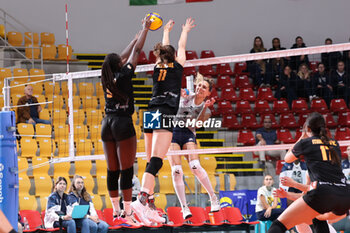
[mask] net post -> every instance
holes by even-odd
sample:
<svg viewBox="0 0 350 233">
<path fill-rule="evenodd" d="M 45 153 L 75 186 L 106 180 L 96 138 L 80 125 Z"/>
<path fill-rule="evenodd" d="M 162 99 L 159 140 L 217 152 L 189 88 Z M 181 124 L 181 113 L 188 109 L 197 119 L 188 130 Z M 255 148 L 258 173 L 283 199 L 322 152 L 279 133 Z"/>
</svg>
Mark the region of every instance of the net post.
<svg viewBox="0 0 350 233">
<path fill-rule="evenodd" d="M 4 103 L 4 108 L 3 106 L 2 111 L 10 111 L 10 89 L 9 91 L 10 85 L 10 78 L 5 78 L 4 81 L 3 93 Z"/>
<path fill-rule="evenodd" d="M 69 72 L 68 74 L 67 72 L 66 77 L 68 80 L 68 114 L 69 132 L 69 157 L 74 157 L 74 130 L 73 111 L 73 87 L 72 76 Z"/>
</svg>

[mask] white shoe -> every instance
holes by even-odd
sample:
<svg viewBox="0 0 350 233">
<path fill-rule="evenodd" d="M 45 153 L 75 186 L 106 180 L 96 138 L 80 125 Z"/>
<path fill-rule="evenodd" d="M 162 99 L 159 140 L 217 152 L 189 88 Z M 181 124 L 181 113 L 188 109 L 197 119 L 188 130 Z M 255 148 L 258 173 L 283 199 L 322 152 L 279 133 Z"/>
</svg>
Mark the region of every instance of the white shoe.
<svg viewBox="0 0 350 233">
<path fill-rule="evenodd" d="M 137 221 L 132 212 L 130 215 L 125 215 L 124 219 L 126 224 L 133 226 L 140 226 L 141 224 L 141 223 Z"/>
<path fill-rule="evenodd" d="M 155 210 L 149 209 L 148 214 L 147 212 L 147 216 L 152 222 L 164 224 L 166 221 L 166 219 L 160 216 L 159 215 L 157 210 Z"/>
<path fill-rule="evenodd" d="M 131 203 L 131 208 L 134 213 L 140 220 L 144 225 L 150 225 L 152 224 L 150 220 L 147 218 L 147 214 L 149 211 L 149 210 L 148 206 L 144 205 L 137 199 L 137 200 Z"/>
<path fill-rule="evenodd" d="M 210 201 L 211 203 L 211 212 L 215 212 L 219 211 L 221 207 L 220 208 L 220 204 L 218 199 L 215 194 L 211 199 Z"/>
<path fill-rule="evenodd" d="M 192 214 L 189 208 L 187 207 L 183 207 L 185 208 L 182 208 L 183 219 L 185 220 L 193 216 L 192 215 Z"/>
</svg>

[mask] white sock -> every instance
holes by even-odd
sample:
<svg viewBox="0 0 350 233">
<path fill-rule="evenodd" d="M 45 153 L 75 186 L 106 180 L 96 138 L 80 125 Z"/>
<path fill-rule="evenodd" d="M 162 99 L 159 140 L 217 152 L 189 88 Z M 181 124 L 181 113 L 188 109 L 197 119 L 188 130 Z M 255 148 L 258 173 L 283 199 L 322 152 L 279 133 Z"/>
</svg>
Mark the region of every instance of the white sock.
<svg viewBox="0 0 350 233">
<path fill-rule="evenodd" d="M 124 210 L 126 214 L 127 215 L 131 215 L 131 209 L 130 204 L 131 206 L 131 201 L 123 201 Z"/>
<path fill-rule="evenodd" d="M 304 223 L 298 225 L 296 225 L 296 228 L 299 233 L 311 233 L 313 232 L 309 225 Z"/>
<path fill-rule="evenodd" d="M 180 202 L 182 208 L 183 208 L 187 207 L 185 191 L 185 187 L 183 177 L 183 173 L 182 166 L 180 165 L 176 165 L 171 167 L 172 171 L 172 175 L 173 185 L 178 198 Z"/>
<path fill-rule="evenodd" d="M 120 213 L 120 205 L 119 203 L 120 197 L 110 197 L 111 202 L 112 204 L 113 210 L 113 214 L 119 215 Z"/>
<path fill-rule="evenodd" d="M 211 200 L 215 194 L 206 171 L 204 169 L 200 164 L 199 160 L 193 160 L 189 162 L 189 165 L 193 173 L 197 178 L 201 184 L 206 190 Z"/>
<path fill-rule="evenodd" d="M 329 231 L 331 233 L 337 233 L 337 232 L 332 225 L 328 223 Z"/>
</svg>

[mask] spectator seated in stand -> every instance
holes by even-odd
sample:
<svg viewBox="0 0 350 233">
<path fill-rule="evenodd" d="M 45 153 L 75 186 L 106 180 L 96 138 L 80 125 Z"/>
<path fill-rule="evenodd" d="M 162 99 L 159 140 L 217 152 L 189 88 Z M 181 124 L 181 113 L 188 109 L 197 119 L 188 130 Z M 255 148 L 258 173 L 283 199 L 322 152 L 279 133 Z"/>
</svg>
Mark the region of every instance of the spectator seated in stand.
<svg viewBox="0 0 350 233">
<path fill-rule="evenodd" d="M 290 58 L 289 57 L 287 58 L 276 58 L 270 59 L 267 65 L 266 70 L 266 84 L 267 86 L 271 85 L 272 87 L 277 86 L 278 86 L 280 78 L 280 76 L 283 72 L 284 67 L 289 63 Z M 268 50 L 271 51 L 285 50 L 287 48 L 281 47 L 280 39 L 278 38 L 273 38 L 272 43 L 272 48 Z"/>
<path fill-rule="evenodd" d="M 312 87 L 311 76 L 311 72 L 308 68 L 308 67 L 305 63 L 301 63 L 303 64 L 300 64 L 297 75 L 298 79 L 297 84 L 298 89 L 297 90 L 297 95 L 299 98 L 303 98 L 311 100 L 316 97 L 314 91 Z"/>
<path fill-rule="evenodd" d="M 283 72 L 280 77 L 278 85 L 276 89 L 275 96 L 278 99 L 284 98 L 288 100 L 289 107 L 291 107 L 293 100 L 297 99 L 297 92 L 298 88 L 297 84 L 298 78 L 294 72 L 292 71 L 291 67 L 287 65 L 286 67 L 285 65 Z"/>
<path fill-rule="evenodd" d="M 295 56 L 291 57 L 290 64 L 291 67 L 293 71 L 297 70 L 301 64 L 309 64 L 309 62 L 308 55 L 298 55 L 300 56 Z M 296 37 L 295 42 L 291 48 L 292 49 L 302 48 L 306 48 L 306 46 L 304 42 L 303 43 L 303 39 L 301 36 L 297 36 L 299 37 Z"/>
<path fill-rule="evenodd" d="M 330 80 L 329 74 L 325 71 L 325 66 L 323 63 L 319 63 L 318 66 L 318 71 L 313 75 L 312 80 L 313 89 L 315 90 L 315 94 L 316 96 L 324 99 L 328 106 L 329 107 L 330 106 L 330 102 L 333 98 L 333 89 L 331 85 Z"/>
<path fill-rule="evenodd" d="M 38 123 L 47 124 L 51 124 L 51 120 L 44 120 L 39 118 L 39 113 L 40 113 L 42 109 L 40 105 L 39 104 L 35 105 L 31 105 L 33 104 L 38 103 L 38 102 L 37 98 L 33 96 L 33 87 L 29 85 L 27 85 L 24 89 L 24 93 L 25 95 L 20 98 L 17 103 L 17 105 L 29 105 L 31 106 L 28 106 L 18 107 L 17 111 L 18 123 L 27 123 L 32 124 L 34 125 Z"/>
<path fill-rule="evenodd" d="M 263 221 L 273 221 L 277 219 L 278 217 L 284 210 L 283 208 L 278 208 L 278 198 L 273 197 L 273 191 L 277 189 L 273 187 L 274 181 L 272 176 L 270 175 L 266 175 L 263 182 L 263 186 L 258 189 L 256 208 L 255 209 L 256 215 L 258 220 Z"/>
<path fill-rule="evenodd" d="M 323 53 L 321 55 L 321 60 L 323 64 L 324 64 L 327 71 L 333 70 L 336 69 L 338 61 L 339 61 L 342 59 L 342 55 L 338 50 L 337 52 Z M 329 45 L 333 44 L 333 42 L 331 38 L 327 38 L 325 41 L 325 45 Z"/>
<path fill-rule="evenodd" d="M 337 64 L 337 69 L 332 71 L 330 75 L 330 80 L 332 88 L 333 86 L 333 91 L 335 98 L 340 99 L 345 99 L 346 103 L 349 104 L 349 94 L 348 94 L 350 86 L 350 81 L 347 73 L 345 70 L 345 66 L 343 61 L 339 61 Z"/>
<path fill-rule="evenodd" d="M 266 70 L 266 61 L 264 60 L 255 60 L 257 61 L 253 61 L 247 62 L 248 70 L 249 71 L 250 75 L 254 81 L 254 85 L 259 86 L 265 86 L 266 82 L 265 78 Z M 250 51 L 250 53 L 258 53 L 267 51 L 260 36 L 258 36 L 254 38 L 253 48 Z"/>
<path fill-rule="evenodd" d="M 75 175 L 73 178 L 70 189 L 69 190 L 68 201 L 70 206 L 73 207 L 76 205 L 90 205 L 88 213 L 84 219 L 81 221 L 87 222 L 87 229 L 84 229 L 85 225 L 83 225 L 81 231 L 84 233 L 107 233 L 108 231 L 108 227 L 109 227 L 107 223 L 98 218 L 98 215 L 95 209 L 90 195 L 86 190 L 84 186 L 84 184 L 83 177 L 79 176 L 80 175 Z"/>
</svg>

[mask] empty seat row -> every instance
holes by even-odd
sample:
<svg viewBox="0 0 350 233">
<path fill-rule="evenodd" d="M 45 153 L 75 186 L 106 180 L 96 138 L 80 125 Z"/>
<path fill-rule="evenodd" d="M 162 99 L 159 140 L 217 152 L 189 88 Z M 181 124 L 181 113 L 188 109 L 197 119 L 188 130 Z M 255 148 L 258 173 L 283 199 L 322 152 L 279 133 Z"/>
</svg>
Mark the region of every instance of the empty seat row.
<svg viewBox="0 0 350 233">
<path fill-rule="evenodd" d="M 40 69 L 37 69 L 33 68 L 28 70 L 29 69 L 17 68 L 13 68 L 13 70 L 12 72 L 10 68 L 0 68 L 0 80 L 3 80 L 4 78 L 15 77 L 24 77 L 35 78 L 39 76 L 43 78 L 41 79 L 45 79 L 45 74 L 44 70 Z M 17 80 L 20 82 L 26 82 L 29 80 L 22 81 L 22 79 L 14 79 Z M 35 81 L 37 80 L 33 80 L 31 81 Z"/>
<path fill-rule="evenodd" d="M 35 45 L 39 44 L 39 34 L 35 32 L 25 32 L 24 35 L 20 32 L 14 31 L 9 31 L 7 34 L 7 38 L 9 43 L 13 46 L 22 46 L 23 44 L 23 38 L 24 40 L 24 44 L 25 46 L 34 44 Z M 55 37 L 54 33 L 47 32 L 44 32 L 40 33 L 40 43 L 43 44 L 49 44 L 54 45 L 55 43 Z"/>
</svg>

